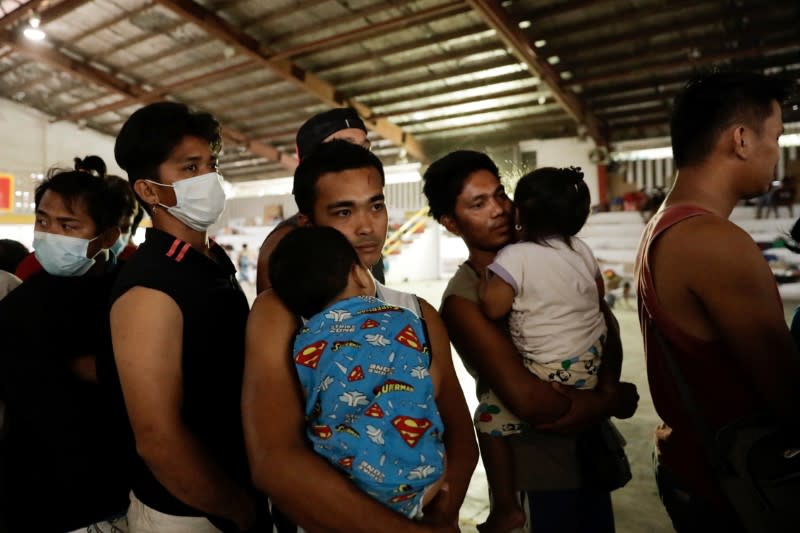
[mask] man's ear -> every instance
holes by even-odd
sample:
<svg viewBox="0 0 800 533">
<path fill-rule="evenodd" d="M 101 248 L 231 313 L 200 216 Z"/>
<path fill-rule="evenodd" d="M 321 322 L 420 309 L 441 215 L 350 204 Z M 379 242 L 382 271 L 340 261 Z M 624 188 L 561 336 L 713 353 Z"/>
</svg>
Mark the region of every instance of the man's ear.
<svg viewBox="0 0 800 533">
<path fill-rule="evenodd" d="M 450 215 L 442 215 L 440 218 L 440 223 L 450 232 L 460 237 L 460 234 L 457 223 L 455 221 Z"/>
<path fill-rule="evenodd" d="M 152 185 L 144 179 L 139 179 L 134 182 L 133 187 L 134 191 L 141 200 L 147 205 L 151 207 L 159 203 L 159 199 Z"/>
<path fill-rule="evenodd" d="M 298 213 L 297 216 L 298 227 L 310 227 L 313 225 L 311 220 L 309 216 L 305 214 L 301 213 Z"/>
<path fill-rule="evenodd" d="M 751 131 L 745 126 L 741 124 L 737 124 L 732 129 L 729 135 L 732 135 L 733 150 L 737 157 L 744 160 L 748 159 L 751 142 Z"/>
</svg>

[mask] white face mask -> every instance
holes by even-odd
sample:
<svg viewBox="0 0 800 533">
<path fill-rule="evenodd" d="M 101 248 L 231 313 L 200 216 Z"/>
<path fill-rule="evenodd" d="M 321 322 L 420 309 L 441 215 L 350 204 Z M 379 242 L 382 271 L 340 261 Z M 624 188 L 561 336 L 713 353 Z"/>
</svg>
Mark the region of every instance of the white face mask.
<svg viewBox="0 0 800 533">
<path fill-rule="evenodd" d="M 171 185 L 167 185 L 149 180 L 147 181 L 156 185 L 174 188 L 176 199 L 176 206 L 169 206 L 159 203 L 158 205 L 165 208 L 169 213 L 189 227 L 197 231 L 205 231 L 218 220 L 224 210 L 226 198 L 222 183 L 222 177 L 217 171 L 178 181 Z"/>
<path fill-rule="evenodd" d="M 35 256 L 46 272 L 55 276 L 81 276 L 90 270 L 95 263 L 95 259 L 87 257 L 89 243 L 98 238 L 86 239 L 38 231 L 34 231 L 34 246 Z"/>
</svg>

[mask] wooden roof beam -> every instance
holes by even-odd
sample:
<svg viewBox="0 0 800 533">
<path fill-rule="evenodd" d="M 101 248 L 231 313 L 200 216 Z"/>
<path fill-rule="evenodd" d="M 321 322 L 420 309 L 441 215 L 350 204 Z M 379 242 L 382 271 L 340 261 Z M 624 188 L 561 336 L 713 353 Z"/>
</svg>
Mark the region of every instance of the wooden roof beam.
<svg viewBox="0 0 800 533">
<path fill-rule="evenodd" d="M 555 54 L 567 58 L 586 50 L 590 49 L 593 53 L 602 50 L 612 49 L 620 45 L 643 40 L 647 42 L 652 38 L 667 34 L 676 33 L 686 36 L 689 32 L 713 25 L 717 25 L 729 21 L 734 14 L 740 17 L 745 15 L 752 22 L 792 13 L 792 7 L 776 5 L 765 11 L 762 7 L 745 7 L 733 13 L 720 14 L 716 12 L 700 16 L 691 14 L 676 13 L 670 22 L 658 25 L 648 23 L 646 19 L 642 20 L 636 27 L 616 34 L 613 40 L 609 40 L 604 34 L 564 47 L 552 49 L 548 46 L 551 54 Z M 777 4 L 781 0 L 775 0 Z"/>
<path fill-rule="evenodd" d="M 686 70 L 718 62 L 729 60 L 739 60 L 754 57 L 763 57 L 769 54 L 794 47 L 800 50 L 796 37 L 793 36 L 784 41 L 747 49 L 739 49 L 727 52 L 705 55 L 698 58 L 683 58 L 654 63 L 649 61 L 646 65 L 640 65 L 635 68 L 618 70 L 597 75 L 580 78 L 573 78 L 569 84 L 579 84 L 583 86 L 601 83 L 606 83 L 664 72 L 673 72 L 677 70 Z"/>
<path fill-rule="evenodd" d="M 147 95 L 148 91 L 134 84 L 129 83 L 91 65 L 65 55 L 55 49 L 36 46 L 23 38 L 18 37 L 6 30 L 1 30 L 0 39 L 14 47 L 16 51 L 32 60 L 43 62 L 57 69 L 62 70 L 123 97 L 137 100 Z M 293 156 L 281 152 L 272 146 L 252 139 L 234 129 L 222 126 L 222 132 L 223 136 L 245 147 L 250 151 L 255 154 L 280 163 L 288 169 L 293 170 L 298 164 Z"/>
<path fill-rule="evenodd" d="M 315 41 L 298 45 L 294 47 L 276 52 L 272 55 L 272 59 L 285 59 L 310 53 L 322 49 L 330 49 L 348 44 L 354 41 L 400 29 L 410 25 L 428 21 L 435 18 L 446 17 L 468 12 L 469 8 L 465 6 L 461 0 L 454 0 L 445 4 L 418 11 L 412 14 L 399 17 L 378 23 L 370 24 L 354 30 L 339 33 L 335 35 Z"/>
<path fill-rule="evenodd" d="M 190 0 L 155 0 L 160 4 L 177 13 L 182 17 L 196 24 L 210 35 L 227 43 L 243 54 L 254 59 L 270 69 L 281 77 L 315 96 L 321 101 L 330 106 L 352 106 L 364 120 L 367 127 L 405 149 L 410 156 L 423 162 L 427 161 L 427 157 L 422 146 L 414 137 L 386 119 L 372 117 L 372 110 L 367 106 L 347 97 L 331 84 L 312 73 L 306 71 L 287 59 L 273 59 L 271 51 L 249 35 L 233 27 L 213 12 Z"/>
<path fill-rule="evenodd" d="M 4 29 L 12 26 L 19 21 L 23 20 L 35 11 L 45 0 L 31 0 L 26 3 L 21 5 L 1 18 L 0 19 L 0 29 Z"/>
<path fill-rule="evenodd" d="M 138 97 L 126 98 L 101 106 L 86 110 L 59 116 L 56 120 L 74 121 L 124 108 L 139 103 L 150 103 L 163 98 L 168 94 L 196 86 L 202 83 L 210 83 L 244 71 L 254 69 L 254 63 L 248 59 L 240 63 L 221 69 L 186 79 L 180 82 L 165 86 L 159 86 Z"/>
<path fill-rule="evenodd" d="M 522 31 L 511 19 L 498 0 L 467 0 L 486 22 L 491 27 L 495 29 L 500 37 L 528 67 L 532 74 L 539 77 L 550 89 L 555 99 L 575 121 L 587 127 L 587 132 L 598 146 L 608 145 L 606 125 L 587 109 L 584 103 L 577 95 L 567 88 L 562 87 L 560 75 L 548 62 L 538 55 Z"/>
</svg>

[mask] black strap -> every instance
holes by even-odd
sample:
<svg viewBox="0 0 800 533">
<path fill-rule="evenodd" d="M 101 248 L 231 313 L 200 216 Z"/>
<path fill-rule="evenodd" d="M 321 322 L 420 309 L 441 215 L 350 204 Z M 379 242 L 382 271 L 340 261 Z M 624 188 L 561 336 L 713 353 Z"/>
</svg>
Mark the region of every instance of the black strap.
<svg viewBox="0 0 800 533">
<path fill-rule="evenodd" d="M 729 467 L 722 457 L 719 451 L 714 434 L 698 409 L 692 393 L 688 386 L 667 342 L 651 320 L 649 330 L 653 332 L 667 366 L 674 380 L 675 385 L 681 397 L 685 409 L 693 423 L 694 427 L 701 439 L 706 457 L 715 472 L 720 476 L 727 476 L 730 471 Z"/>
</svg>

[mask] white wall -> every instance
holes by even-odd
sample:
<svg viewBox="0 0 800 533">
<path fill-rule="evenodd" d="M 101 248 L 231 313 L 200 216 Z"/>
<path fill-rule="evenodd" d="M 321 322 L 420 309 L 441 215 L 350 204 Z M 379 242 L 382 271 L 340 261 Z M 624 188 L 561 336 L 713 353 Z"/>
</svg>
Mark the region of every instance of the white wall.
<svg viewBox="0 0 800 533">
<path fill-rule="evenodd" d="M 431 219 L 427 221 L 425 230 L 422 234 L 406 235 L 411 242 L 402 246 L 402 253 L 388 257 L 388 269 L 385 274 L 386 280 L 389 285 L 400 282 L 438 279 L 440 266 L 439 261 L 439 245 L 440 237 L 437 223 Z"/>
<path fill-rule="evenodd" d="M 113 153 L 114 138 L 88 129 L 82 129 L 73 123 L 63 122 L 51 122 L 52 118 L 38 111 L 5 99 L 0 99 L 0 122 L 3 126 L 0 130 L 0 173 L 9 173 L 15 176 L 15 190 L 28 194 L 24 205 L 14 211 L 18 213 L 32 213 L 29 203 L 33 201 L 33 191 L 37 182 L 30 177 L 34 173 L 45 173 L 47 169 L 55 166 L 73 169 L 73 158 L 89 155 L 98 155 L 103 158 L 107 165 L 110 173 L 125 176 L 115 163 Z"/>
<path fill-rule="evenodd" d="M 581 168 L 590 192 L 592 205 L 599 203 L 598 177 L 597 166 L 589 160 L 589 152 L 596 147 L 594 142 L 588 139 L 582 141 L 575 137 L 569 138 L 547 139 L 536 139 L 519 142 L 521 152 L 536 152 L 536 167 L 564 167 L 575 166 Z"/>
</svg>

